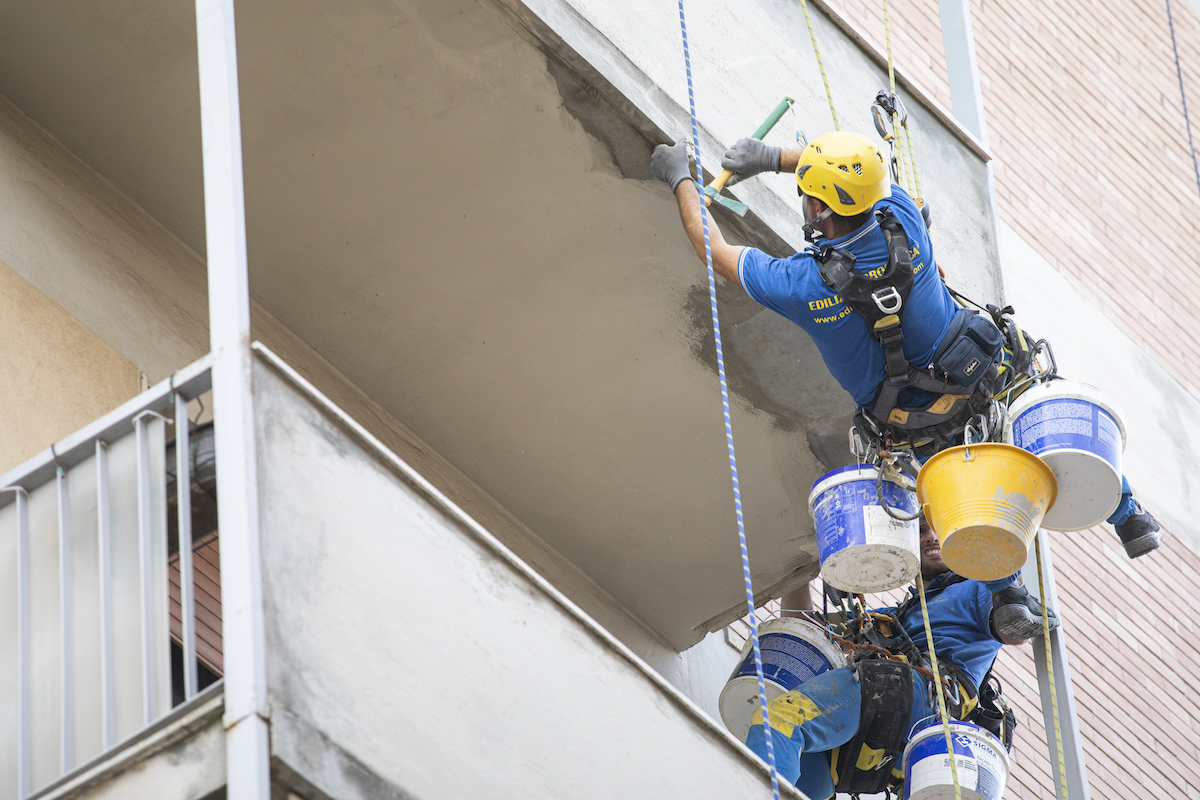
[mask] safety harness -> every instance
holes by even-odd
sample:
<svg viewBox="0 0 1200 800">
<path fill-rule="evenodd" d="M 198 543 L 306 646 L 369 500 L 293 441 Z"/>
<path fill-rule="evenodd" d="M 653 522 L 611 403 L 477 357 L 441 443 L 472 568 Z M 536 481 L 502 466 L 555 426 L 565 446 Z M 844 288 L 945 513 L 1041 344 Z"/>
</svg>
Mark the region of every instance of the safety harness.
<svg viewBox="0 0 1200 800">
<path fill-rule="evenodd" d="M 915 277 L 909 241 L 900 223 L 887 208 L 874 212 L 887 243 L 887 265 L 866 275 L 855 268 L 856 258 L 851 252 L 822 244 L 815 256 L 820 275 L 828 287 L 866 321 L 870 335 L 883 347 L 887 373 L 869 409 L 860 409 L 855 424 L 882 450 L 902 443 L 933 444 L 935 451 L 949 444 L 954 433 L 961 434 L 964 424 L 975 415 L 985 412 L 992 398 L 1003 348 L 1003 336 L 991 319 L 960 307 L 929 367 L 922 371 L 908 362 L 903 353 L 903 319 Z M 919 408 L 899 408 L 900 394 L 906 387 L 936 394 L 936 399 Z"/>
<path fill-rule="evenodd" d="M 911 715 L 913 670 L 910 665 L 922 666 L 928 663 L 927 653 L 918 650 L 899 621 L 917 600 L 914 594 L 890 614 L 871 613 L 875 623 L 863 637 L 867 642 L 892 652 L 893 658 L 867 657 L 857 662 L 856 668 L 862 701 L 858 731 L 850 741 L 830 753 L 831 775 L 837 792 L 854 795 L 878 793 L 900 787 L 903 782 L 903 773 L 898 759 L 908 734 L 907 725 Z M 953 718 L 977 724 L 995 734 L 1010 751 L 1016 724 L 1015 716 L 1002 698 L 1002 687 L 990 668 L 977 690 L 963 669 L 943 657 L 942 665 L 951 678 L 952 688 L 948 696 L 949 713 Z M 927 596 L 933 596 L 966 579 L 954 573 L 947 573 L 927 590 Z"/>
</svg>

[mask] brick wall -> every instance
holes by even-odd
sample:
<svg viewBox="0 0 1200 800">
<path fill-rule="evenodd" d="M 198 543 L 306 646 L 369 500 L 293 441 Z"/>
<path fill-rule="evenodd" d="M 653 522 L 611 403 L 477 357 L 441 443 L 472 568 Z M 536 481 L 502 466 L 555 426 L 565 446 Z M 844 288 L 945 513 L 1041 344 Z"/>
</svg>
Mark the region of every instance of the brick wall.
<svg viewBox="0 0 1200 800">
<path fill-rule="evenodd" d="M 1200 294 L 1200 197 L 1189 150 L 1164 1 L 1142 0 L 1119 4 L 1066 0 L 1013 0 L 1003 3 L 976 0 L 972 3 L 974 31 L 1001 216 L 1059 269 L 1073 276 L 1114 320 L 1194 395 L 1200 398 L 1200 316 L 1193 311 L 1194 297 Z M 933 96 L 950 107 L 936 0 L 890 4 L 896 63 Z M 1192 101 L 1193 137 L 1200 139 L 1200 17 L 1191 3 L 1175 0 L 1172 6 L 1186 85 Z M 835 5 L 881 47 L 884 39 L 882 3 L 871 0 L 835 0 Z"/>
<path fill-rule="evenodd" d="M 1170 537 L 1159 551 L 1134 561 L 1127 559 L 1111 531 L 1098 529 L 1075 533 L 1050 533 L 1061 610 L 1068 639 L 1074 694 L 1083 740 L 1092 798 L 1200 798 L 1200 647 L 1196 640 L 1200 627 L 1193 617 L 1200 595 L 1200 555 L 1179 536 Z M 1012 774 L 1006 800 L 1054 800 L 1052 764 L 1048 755 L 1032 646 L 1003 648 L 997 670 L 1020 720 Z"/>
</svg>

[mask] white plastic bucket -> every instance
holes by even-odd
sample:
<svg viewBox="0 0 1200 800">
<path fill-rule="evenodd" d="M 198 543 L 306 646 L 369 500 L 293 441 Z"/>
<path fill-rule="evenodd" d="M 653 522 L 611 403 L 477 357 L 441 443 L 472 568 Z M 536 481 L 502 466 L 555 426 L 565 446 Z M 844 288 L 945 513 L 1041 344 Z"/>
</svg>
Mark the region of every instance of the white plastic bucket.
<svg viewBox="0 0 1200 800">
<path fill-rule="evenodd" d="M 846 665 L 845 657 L 839 648 L 829 640 L 824 630 L 816 624 L 795 618 L 777 618 L 766 621 L 759 626 L 760 647 L 768 702 L 822 673 Z M 748 638 L 741 651 L 739 662 L 721 693 L 719 700 L 719 711 L 726 726 L 740 741 L 744 741 L 749 731 L 754 713 L 760 709 L 758 685 L 751 642 Z"/>
<path fill-rule="evenodd" d="M 897 521 L 878 503 L 876 482 L 880 471 L 874 467 L 853 465 L 826 473 L 812 487 L 809 497 L 809 507 L 813 517 L 823 580 L 840 590 L 852 592 L 876 592 L 896 588 L 914 580 L 920 567 L 919 544 L 919 521 Z M 920 507 L 910 481 L 902 484 L 889 475 L 883 482 L 882 495 L 889 507 L 905 515 L 914 514 Z"/>
<path fill-rule="evenodd" d="M 1008 755 L 1000 741 L 985 729 L 970 723 L 950 721 L 951 736 L 962 800 L 1001 800 L 1009 774 Z M 903 764 L 905 784 L 904 800 L 955 800 L 953 779 L 942 722 L 934 721 L 917 731 L 905 748 Z"/>
<path fill-rule="evenodd" d="M 1121 500 L 1121 457 L 1125 444 L 1125 430 L 1120 412 L 1104 399 L 1098 389 L 1084 383 L 1056 380 L 1030 389 L 1018 397 L 1009 408 L 1010 421 L 1006 434 L 1010 443 L 1039 456 L 1053 471 L 1057 484 L 1057 497 L 1041 523 L 1044 528 L 1062 531 L 1076 531 L 1095 525 L 1110 516 Z"/>
</svg>

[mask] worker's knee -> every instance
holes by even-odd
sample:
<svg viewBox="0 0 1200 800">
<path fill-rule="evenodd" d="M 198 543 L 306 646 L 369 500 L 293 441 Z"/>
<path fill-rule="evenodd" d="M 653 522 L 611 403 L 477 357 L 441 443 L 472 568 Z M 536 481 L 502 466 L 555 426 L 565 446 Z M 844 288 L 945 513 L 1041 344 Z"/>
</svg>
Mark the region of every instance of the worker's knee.
<svg viewBox="0 0 1200 800">
<path fill-rule="evenodd" d="M 787 737 L 791 737 L 796 727 L 818 717 L 822 712 L 821 707 L 811 698 L 802 692 L 794 690 L 777 697 L 768 704 L 768 711 L 770 718 L 770 727 Z M 761 706 L 752 716 L 752 725 L 763 725 Z"/>
</svg>

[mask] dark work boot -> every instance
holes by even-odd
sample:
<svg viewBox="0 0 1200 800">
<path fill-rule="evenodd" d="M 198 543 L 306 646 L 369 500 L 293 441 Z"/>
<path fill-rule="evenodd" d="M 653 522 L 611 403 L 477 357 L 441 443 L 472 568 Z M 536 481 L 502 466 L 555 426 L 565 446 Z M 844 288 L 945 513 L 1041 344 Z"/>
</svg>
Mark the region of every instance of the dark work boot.
<svg viewBox="0 0 1200 800">
<path fill-rule="evenodd" d="M 1041 603 L 1023 585 L 1016 584 L 992 594 L 993 606 L 993 623 L 996 631 L 1014 639 L 1025 640 L 1043 634 L 1042 611 Z M 1049 627 L 1052 632 L 1060 626 L 1060 621 L 1052 609 L 1048 614 Z"/>
<path fill-rule="evenodd" d="M 1135 510 L 1125 521 L 1113 526 L 1129 558 L 1137 558 L 1158 548 L 1161 542 L 1162 534 L 1160 526 L 1154 518 L 1135 501 Z"/>
</svg>

